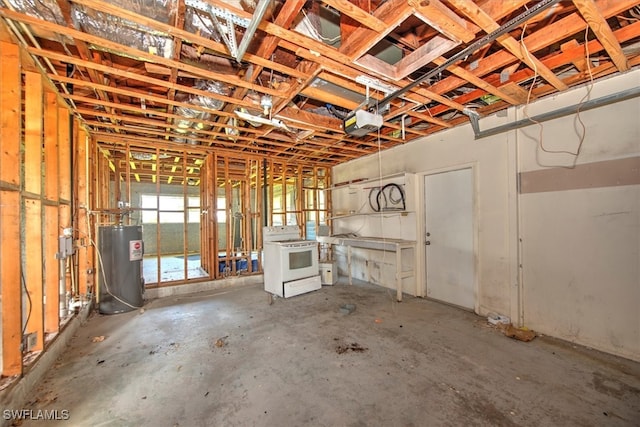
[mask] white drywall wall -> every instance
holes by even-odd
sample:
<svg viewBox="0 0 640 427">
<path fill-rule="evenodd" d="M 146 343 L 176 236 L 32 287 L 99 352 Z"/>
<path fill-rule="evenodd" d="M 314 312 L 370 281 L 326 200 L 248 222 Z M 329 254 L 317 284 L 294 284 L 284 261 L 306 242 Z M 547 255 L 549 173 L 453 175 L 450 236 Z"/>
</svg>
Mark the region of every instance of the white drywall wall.
<svg viewBox="0 0 640 427">
<path fill-rule="evenodd" d="M 406 171 L 419 174 L 473 166 L 476 179 L 476 215 L 477 279 L 478 287 L 476 309 L 478 313 L 496 312 L 512 316 L 512 295 L 515 279 L 509 263 L 511 252 L 515 250 L 515 229 L 511 230 L 509 221 L 510 203 L 515 203 L 515 184 L 509 181 L 509 135 L 499 135 L 475 142 L 472 127 L 465 125 L 410 142 L 404 145 L 333 167 L 333 182 L 341 182 L 361 178 L 373 178 Z M 424 239 L 418 234 L 418 261 L 424 265 Z M 507 116 L 486 118 L 491 125 L 504 124 Z M 416 217 L 419 222 L 423 215 L 422 200 L 418 200 Z M 418 284 L 424 288 L 423 268 L 420 264 Z M 366 272 L 360 272 L 354 267 L 354 278 L 366 277 Z M 334 212 L 344 209 L 334 203 Z M 424 179 L 419 175 L 416 180 L 420 185 Z M 379 229 L 385 229 L 387 225 L 383 224 Z M 342 233 L 348 230 L 340 229 Z"/>
<path fill-rule="evenodd" d="M 532 126 L 475 141 L 468 124 L 337 166 L 333 170 L 333 182 L 382 176 L 405 171 L 421 174 L 474 165 L 476 181 L 477 297 L 476 312 L 483 315 L 490 311 L 510 315 L 512 319 L 540 332 L 640 361 L 640 187 L 636 185 L 526 194 L 518 195 L 516 181 L 518 173 L 574 164 L 574 156 L 567 154 L 548 154 L 540 149 L 540 127 Z M 640 155 L 640 101 L 635 99 L 581 112 L 580 117 L 585 126 L 585 131 L 574 115 L 543 123 L 542 144 L 548 150 L 574 150 L 583 141 L 576 163 L 581 164 Z M 640 70 L 634 70 L 621 75 L 595 82 L 586 98 L 588 85 L 533 102 L 526 108 L 526 114 L 532 116 L 635 87 L 640 86 Z M 480 128 L 484 130 L 525 118 L 525 110 L 521 107 L 508 109 L 508 113 L 480 119 Z M 522 241 L 520 260 L 517 255 L 519 237 Z M 522 281 L 518 277 L 518 263 L 522 264 Z M 419 243 L 419 260 L 423 260 L 424 251 Z M 419 202 L 416 217 L 423 215 Z M 354 277 L 363 277 L 364 273 L 355 271 Z M 424 281 L 422 268 L 418 280 Z"/>
<path fill-rule="evenodd" d="M 520 195 L 520 208 L 522 247 L 524 319 L 526 325 L 537 331 L 640 361 L 640 185 L 620 186 L 552 191 Z M 521 171 L 545 170 L 549 164 L 568 166 L 622 158 L 640 156 L 640 100 L 636 98 L 580 113 L 584 130 L 574 115 L 543 123 L 542 144 L 547 150 L 574 151 L 583 138 L 579 156 L 562 153 L 542 152 L 539 127 L 534 126 L 518 131 Z M 596 83 L 590 93 L 592 99 L 640 85 L 640 71 L 636 70 L 617 77 Z M 542 101 L 530 110 L 539 112 L 581 102 L 587 92 L 588 86 Z"/>
</svg>

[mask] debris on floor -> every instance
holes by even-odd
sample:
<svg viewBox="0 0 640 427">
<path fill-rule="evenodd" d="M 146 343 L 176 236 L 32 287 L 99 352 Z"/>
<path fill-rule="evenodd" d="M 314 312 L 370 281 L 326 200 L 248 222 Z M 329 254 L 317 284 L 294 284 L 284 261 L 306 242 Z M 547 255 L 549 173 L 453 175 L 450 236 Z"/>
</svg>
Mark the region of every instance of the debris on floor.
<svg viewBox="0 0 640 427">
<path fill-rule="evenodd" d="M 355 311 L 356 306 L 354 305 L 356 304 L 344 304 L 340 306 L 340 311 L 341 313 L 346 315 L 350 314 Z"/>
<path fill-rule="evenodd" d="M 519 328 L 514 327 L 512 324 L 497 324 L 498 329 L 502 331 L 505 336 L 516 339 L 521 341 L 528 342 L 534 339 L 537 335 L 535 332 L 525 327 Z"/>
<path fill-rule="evenodd" d="M 95 343 L 101 342 L 105 340 L 105 336 L 95 336 L 92 338 L 92 342 Z"/>
<path fill-rule="evenodd" d="M 227 335 L 216 340 L 214 346 L 220 348 L 226 345 L 226 340 L 228 337 Z"/>
<path fill-rule="evenodd" d="M 350 343 L 352 344 L 342 345 L 338 345 L 336 348 L 336 353 L 341 354 L 345 353 L 349 351 L 356 352 L 363 352 L 367 350 L 368 350 L 368 348 L 362 347 L 360 344 L 356 343 Z"/>
<path fill-rule="evenodd" d="M 497 314 L 495 313 L 489 313 L 487 316 L 487 322 L 493 325 L 502 324 L 510 324 L 511 322 L 510 318 L 506 316 Z"/>
</svg>

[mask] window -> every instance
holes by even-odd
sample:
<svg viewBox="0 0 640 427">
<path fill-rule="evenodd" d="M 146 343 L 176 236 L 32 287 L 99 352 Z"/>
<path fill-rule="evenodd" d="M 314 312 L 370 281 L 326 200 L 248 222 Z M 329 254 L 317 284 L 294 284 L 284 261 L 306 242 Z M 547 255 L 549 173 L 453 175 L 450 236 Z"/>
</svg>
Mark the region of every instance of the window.
<svg viewBox="0 0 640 427">
<path fill-rule="evenodd" d="M 184 203 L 186 199 L 182 196 L 174 195 L 141 195 L 141 205 L 142 211 L 141 215 L 143 224 L 154 224 L 158 222 L 158 211 L 159 215 L 160 223 L 185 223 L 185 217 L 184 213 L 185 209 Z M 200 223 L 200 196 L 189 196 L 187 199 L 187 223 Z"/>
</svg>

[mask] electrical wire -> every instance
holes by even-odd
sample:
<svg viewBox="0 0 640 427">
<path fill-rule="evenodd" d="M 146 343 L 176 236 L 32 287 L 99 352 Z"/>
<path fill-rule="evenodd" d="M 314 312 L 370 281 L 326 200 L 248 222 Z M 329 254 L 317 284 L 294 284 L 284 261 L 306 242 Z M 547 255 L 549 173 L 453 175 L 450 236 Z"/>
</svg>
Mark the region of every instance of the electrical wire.
<svg viewBox="0 0 640 427">
<path fill-rule="evenodd" d="M 29 291 L 26 285 L 26 282 L 23 271 L 21 271 L 21 281 L 28 299 L 29 307 L 28 311 L 27 318 L 23 326 L 22 333 L 23 337 L 25 335 L 26 329 L 31 316 L 33 306 Z"/>
<path fill-rule="evenodd" d="M 572 166 L 558 166 L 561 167 L 571 169 L 575 168 L 577 160 L 579 154 L 586 135 L 586 128 L 579 116 L 580 107 L 589 96 L 593 85 L 593 80 L 589 62 L 588 42 L 587 38 L 589 27 L 587 24 L 585 34 L 585 46 L 587 50 L 586 59 L 587 57 L 587 65 L 591 79 L 591 84 L 586 95 L 580 102 L 577 112 L 577 119 L 582 126 L 583 130 L 579 140 L 578 146 L 575 151 L 563 150 L 552 150 L 544 146 L 543 132 L 544 128 L 542 123 L 532 118 L 528 113 L 528 108 L 530 104 L 532 92 L 539 76 L 537 66 L 524 42 L 524 37 L 526 30 L 527 24 L 524 24 L 520 37 L 520 44 L 521 50 L 532 64 L 534 69 L 534 77 L 528 91 L 527 98 L 523 111 L 526 118 L 532 122 L 538 125 L 539 129 L 538 142 L 540 148 L 543 152 L 551 154 L 568 154 L 574 156 Z M 540 164 L 539 158 L 537 161 Z"/>
<path fill-rule="evenodd" d="M 73 229 L 83 234 L 88 238 L 90 242 L 94 247 L 98 256 L 99 263 L 104 286 L 107 294 L 112 297 L 119 302 L 133 309 L 137 309 L 144 308 L 141 306 L 135 306 L 120 298 L 111 292 L 108 283 L 105 272 L 102 256 L 98 246 L 92 237 L 91 233 L 86 233 L 81 230 L 75 228 Z M 87 214 L 96 214 L 96 212 L 90 211 L 87 209 Z M 91 226 L 87 225 L 88 229 Z"/>
<path fill-rule="evenodd" d="M 144 308 L 141 306 L 135 306 L 120 298 L 111 292 L 109 288 L 108 283 L 106 276 L 103 262 L 100 250 L 98 248 L 97 244 L 91 238 L 91 243 L 95 248 L 97 253 L 104 285 L 105 285 L 105 290 L 107 293 L 109 295 L 119 302 L 133 309 L 137 309 Z"/>
<path fill-rule="evenodd" d="M 328 43 L 328 44 L 332 44 L 340 40 L 341 36 L 339 35 L 335 37 L 331 38 L 328 38 L 323 36 L 310 24 L 308 15 L 306 13 L 304 9 L 302 9 L 302 12 L 305 18 L 304 21 L 303 19 L 304 24 L 311 33 L 319 39 L 320 39 Z"/>
<path fill-rule="evenodd" d="M 581 150 L 586 134 L 586 127 L 580 116 L 580 109 L 582 106 L 590 97 L 591 92 L 593 88 L 593 75 L 591 70 L 589 46 L 588 45 L 588 35 L 589 27 L 587 24 L 585 31 L 584 41 L 585 49 L 586 62 L 588 73 L 589 73 L 590 83 L 587 88 L 587 93 L 583 97 L 579 103 L 576 114 L 576 119 L 580 124 L 582 128 L 582 132 L 579 143 L 575 153 L 574 162 L 571 168 L 575 168 L 577 160 L 578 155 L 580 154 Z"/>
</svg>

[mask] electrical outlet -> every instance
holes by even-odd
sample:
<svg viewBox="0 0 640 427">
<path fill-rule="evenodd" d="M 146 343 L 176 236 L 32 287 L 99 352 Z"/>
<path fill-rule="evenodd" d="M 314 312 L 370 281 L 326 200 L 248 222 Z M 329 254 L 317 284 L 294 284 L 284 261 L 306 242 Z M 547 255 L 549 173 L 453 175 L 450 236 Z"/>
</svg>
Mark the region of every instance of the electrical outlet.
<svg viewBox="0 0 640 427">
<path fill-rule="evenodd" d="M 29 333 L 23 336 L 23 352 L 27 352 L 34 348 L 37 344 L 37 332 L 32 332 L 34 333 Z"/>
</svg>

